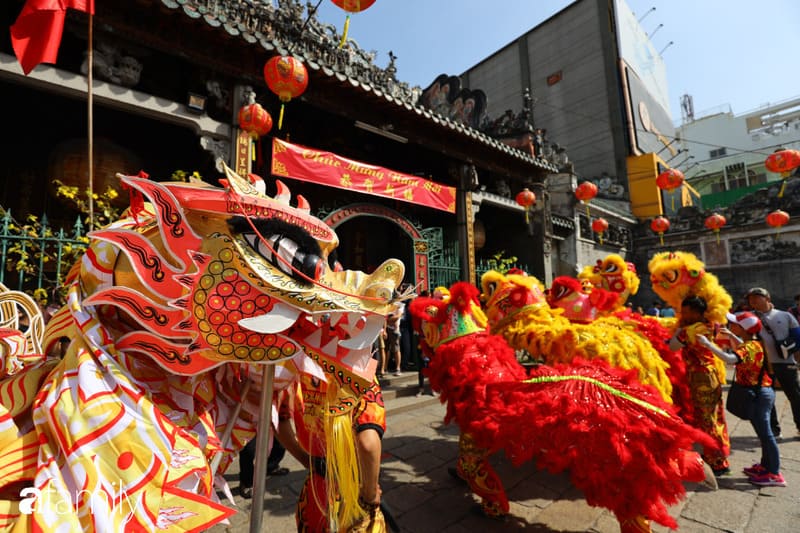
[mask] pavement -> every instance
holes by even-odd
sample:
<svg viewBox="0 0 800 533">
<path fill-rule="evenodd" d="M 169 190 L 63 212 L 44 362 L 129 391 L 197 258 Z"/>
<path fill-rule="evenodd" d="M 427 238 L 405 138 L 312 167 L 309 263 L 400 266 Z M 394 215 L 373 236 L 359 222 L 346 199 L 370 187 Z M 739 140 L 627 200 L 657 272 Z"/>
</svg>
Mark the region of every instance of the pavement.
<svg viewBox="0 0 800 533">
<path fill-rule="evenodd" d="M 488 533 L 512 531 L 613 533 L 619 531 L 618 523 L 609 511 L 589 506 L 580 491 L 574 488 L 566 475 L 553 475 L 537 470 L 532 463 L 515 468 L 500 453 L 491 460 L 505 485 L 510 503 L 510 515 L 502 521 L 487 518 L 480 513 L 478 502 L 466 486 L 449 475 L 447 469 L 454 466 L 458 448 L 458 427 L 443 424 L 445 409 L 431 393 L 416 398 L 416 373 L 386 384 L 387 431 L 384 437 L 381 479 L 384 500 L 402 533 Z M 740 471 L 760 459 L 760 444 L 750 424 L 728 415 L 728 425 L 731 438 L 731 473 L 718 479 L 719 489 L 714 491 L 702 485 L 688 484 L 685 499 L 669 509 L 683 533 L 739 532 L 746 533 L 786 533 L 800 529 L 800 436 L 795 429 L 790 408 L 782 391 L 778 391 L 777 406 L 783 429 L 783 438 L 779 440 L 782 468 L 788 487 L 755 487 Z M 305 475 L 303 467 L 288 455 L 281 464 L 291 470 L 286 476 L 267 477 L 262 532 L 295 533 L 294 509 Z M 235 462 L 226 474 L 239 512 L 230 518 L 230 525 L 216 525 L 209 533 L 248 533 L 251 502 L 238 496 L 238 466 Z M 666 533 L 669 529 L 653 523 L 653 532 Z"/>
</svg>

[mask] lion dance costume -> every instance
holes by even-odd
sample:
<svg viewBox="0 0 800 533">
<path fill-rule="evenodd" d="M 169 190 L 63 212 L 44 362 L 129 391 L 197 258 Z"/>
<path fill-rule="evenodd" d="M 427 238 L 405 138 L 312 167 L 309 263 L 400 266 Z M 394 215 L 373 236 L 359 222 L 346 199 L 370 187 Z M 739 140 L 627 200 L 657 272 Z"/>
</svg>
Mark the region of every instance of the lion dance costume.
<svg viewBox="0 0 800 533">
<path fill-rule="evenodd" d="M 234 511 L 217 501 L 215 485 L 224 486 L 223 473 L 238 450 L 254 435 L 263 364 L 276 364 L 276 388 L 285 388 L 305 377 L 321 386 L 307 391 L 325 398 L 310 431 L 340 453 L 327 458 L 335 471 L 337 456 L 346 454 L 347 438 L 323 434 L 335 428 L 351 428 L 352 412 L 366 395 L 376 393 L 370 347 L 395 304 L 389 299 L 404 276 L 401 262 L 389 259 L 370 275 L 355 271 L 332 271 L 327 268 L 328 254 L 339 244 L 336 235 L 326 224 L 311 215 L 308 203 L 300 196 L 294 208 L 287 188 L 279 183 L 276 197 L 267 196 L 260 178 L 248 181 L 227 169 L 223 188 L 197 183 L 157 183 L 137 177 L 122 177 L 131 192 L 130 216 L 90 235 L 92 245 L 68 275 L 69 301 L 46 325 L 43 353 L 64 337 L 71 339 L 63 359 L 39 357 L 16 358 L 24 364 L 0 382 L 0 531 L 200 531 L 222 521 Z M 346 479 L 329 479 L 343 503 L 331 521 L 344 531 L 364 515 Z"/>
<path fill-rule="evenodd" d="M 478 290 L 462 281 L 452 286 L 448 302 L 420 297 L 412 301 L 410 311 L 421 322 L 420 333 L 434 353 L 427 371 L 432 387 L 441 393 L 440 399 L 447 404 L 446 421 L 457 421 L 461 432 L 457 470 L 482 501 L 484 511 L 490 515 L 508 513 L 508 501 L 503 484 L 487 460 L 490 455 L 502 449 L 516 466 L 530 460 L 554 473 L 569 471 L 571 482 L 583 491 L 589 504 L 608 508 L 617 516 L 623 532 L 650 532 L 649 519 L 670 527 L 677 527 L 664 506 L 675 503 L 685 492 L 682 481 L 700 481 L 706 478 L 703 461 L 691 450 L 694 443 L 711 444 L 707 436 L 684 423 L 656 389 L 637 382 L 637 372 L 615 369 L 603 361 L 573 360 L 571 364 L 542 365 L 528 372 L 517 362 L 514 352 L 502 338 L 488 333 L 486 317 L 478 304 Z"/>
</svg>

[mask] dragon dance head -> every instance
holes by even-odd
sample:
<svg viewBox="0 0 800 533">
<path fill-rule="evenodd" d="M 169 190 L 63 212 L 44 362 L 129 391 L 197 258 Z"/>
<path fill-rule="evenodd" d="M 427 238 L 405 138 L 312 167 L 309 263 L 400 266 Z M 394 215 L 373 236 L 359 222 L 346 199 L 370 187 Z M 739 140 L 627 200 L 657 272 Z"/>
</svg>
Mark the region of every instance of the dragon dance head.
<svg viewBox="0 0 800 533">
<path fill-rule="evenodd" d="M 124 175 L 121 181 L 137 195 L 144 195 L 150 204 L 131 201 L 130 217 L 89 235 L 94 240 L 83 260 L 80 275 L 84 306 L 92 307 L 105 324 L 118 317 L 110 327 L 123 333 L 115 337 L 115 350 L 147 354 L 172 373 L 192 375 L 228 362 L 276 364 L 304 353 L 343 385 L 359 392 L 369 387 L 376 369 L 370 348 L 384 324 L 385 316 L 397 306 L 391 296 L 405 274 L 402 262 L 389 258 L 370 275 L 357 271 L 334 271 L 328 267 L 328 255 L 339 243 L 332 229 L 310 213 L 309 203 L 298 195 L 296 208 L 289 204 L 290 191 L 279 181 L 274 199 L 228 168 L 222 188 L 202 183 L 159 183 Z M 113 306 L 113 314 L 103 310 Z"/>
<path fill-rule="evenodd" d="M 449 341 L 468 335 L 486 332 L 487 328 L 487 320 L 480 306 L 478 298 L 478 290 L 472 285 L 466 282 L 458 282 L 449 288 L 449 297 L 445 299 L 419 297 L 413 300 L 410 305 L 410 313 L 420 321 L 420 332 L 427 346 L 434 350 L 439 346 Z"/>
<path fill-rule="evenodd" d="M 589 280 L 580 280 L 566 276 L 559 276 L 554 279 L 550 287 L 545 293 L 548 304 L 554 308 L 560 308 L 564 310 L 564 316 L 571 321 L 587 323 L 597 318 L 616 305 L 618 298 L 617 293 L 593 286 Z"/>
<path fill-rule="evenodd" d="M 481 286 L 482 290 L 481 299 L 484 303 L 488 319 L 493 328 L 511 318 L 520 311 L 530 309 L 548 306 L 544 292 L 544 286 L 537 278 L 521 273 L 511 273 L 505 274 L 495 271 L 487 271 L 481 278 Z"/>
<path fill-rule="evenodd" d="M 713 274 L 705 271 L 704 265 L 693 253 L 676 251 L 674 252 L 663 252 L 655 254 L 648 263 L 648 268 L 653 291 L 676 311 L 676 318 L 680 319 L 681 302 L 688 296 L 699 296 L 705 299 L 708 306 L 705 316 L 707 320 L 721 324 L 727 323 L 726 315 L 732 304 L 732 299 Z"/>
<path fill-rule="evenodd" d="M 586 266 L 578 275 L 579 279 L 587 279 L 596 287 L 619 293 L 618 307 L 623 306 L 629 297 L 638 293 L 640 281 L 633 264 L 625 261 L 622 257 L 616 254 L 610 254 L 600 261 L 599 259 L 595 265 Z"/>
</svg>

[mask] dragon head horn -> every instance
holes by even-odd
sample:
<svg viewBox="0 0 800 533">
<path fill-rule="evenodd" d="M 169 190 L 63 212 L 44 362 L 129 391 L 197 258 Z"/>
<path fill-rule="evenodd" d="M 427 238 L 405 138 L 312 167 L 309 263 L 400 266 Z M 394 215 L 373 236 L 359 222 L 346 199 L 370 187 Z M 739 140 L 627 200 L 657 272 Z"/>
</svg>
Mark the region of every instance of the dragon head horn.
<svg viewBox="0 0 800 533">
<path fill-rule="evenodd" d="M 247 178 L 242 177 L 232 169 L 225 165 L 225 170 L 226 178 L 219 181 L 223 186 L 228 187 L 240 196 L 253 196 L 263 198 L 270 198 L 265 192 L 264 180 L 259 176 L 255 174 L 249 173 Z M 273 199 L 285 205 L 290 206 L 291 192 L 289 187 L 279 180 L 275 180 L 277 191 Z M 300 195 L 297 195 L 297 209 L 305 212 L 310 213 L 311 207 L 307 199 Z"/>
<path fill-rule="evenodd" d="M 257 181 L 252 177 L 252 181 L 242 177 L 232 169 L 225 165 L 224 167 L 226 178 L 224 179 L 220 179 L 220 183 L 224 186 L 229 188 L 235 192 L 238 196 L 246 196 L 265 198 L 269 198 L 266 194 L 257 188 L 255 184 Z"/>
</svg>

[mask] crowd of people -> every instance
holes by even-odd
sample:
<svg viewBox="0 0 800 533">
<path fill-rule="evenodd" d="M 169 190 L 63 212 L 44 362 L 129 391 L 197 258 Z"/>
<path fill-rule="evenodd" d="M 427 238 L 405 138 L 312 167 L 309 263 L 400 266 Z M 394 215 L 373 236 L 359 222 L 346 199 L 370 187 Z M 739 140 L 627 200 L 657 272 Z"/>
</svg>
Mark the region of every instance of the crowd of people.
<svg viewBox="0 0 800 533">
<path fill-rule="evenodd" d="M 670 342 L 670 348 L 680 350 L 687 365 L 687 373 L 695 409 L 695 425 L 712 437 L 718 445 L 716 449 L 704 451 L 703 457 L 717 475 L 726 475 L 730 470 L 728 459 L 730 449 L 722 387 L 714 368 L 714 357 L 735 365 L 734 383 L 752 391 L 753 399 L 749 412 L 745 415 L 752 425 L 761 444 L 760 460 L 744 470 L 751 483 L 761 486 L 787 486 L 781 471 L 777 440 L 783 435 L 775 407 L 775 384 L 780 385 L 789 402 L 797 431 L 800 435 L 800 383 L 797 370 L 796 347 L 800 346 L 800 326 L 794 312 L 780 310 L 773 305 L 770 294 L 765 288 L 755 287 L 747 291 L 744 300 L 733 313 L 727 314 L 728 326 L 724 328 L 705 319 L 706 302 L 698 296 L 690 296 L 683 301 L 679 326 Z"/>
</svg>

